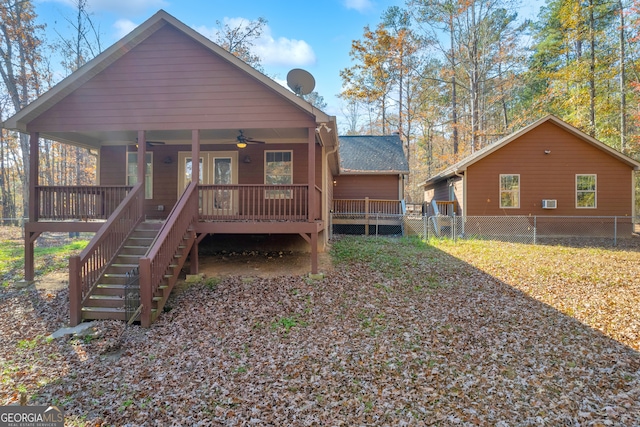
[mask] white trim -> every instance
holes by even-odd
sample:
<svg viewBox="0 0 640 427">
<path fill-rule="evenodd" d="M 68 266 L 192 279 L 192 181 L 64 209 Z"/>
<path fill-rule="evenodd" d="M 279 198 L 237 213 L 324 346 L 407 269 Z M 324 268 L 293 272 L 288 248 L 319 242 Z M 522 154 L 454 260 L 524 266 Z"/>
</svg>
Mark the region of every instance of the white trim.
<svg viewBox="0 0 640 427">
<path fill-rule="evenodd" d="M 154 174 L 153 170 L 154 168 L 153 152 L 149 151 L 145 151 L 145 165 L 147 164 L 146 159 L 146 155 L 150 155 L 150 173 L 148 179 L 145 170 L 145 200 L 153 200 L 154 196 L 153 180 Z M 138 151 L 126 151 L 125 162 L 125 185 L 131 185 L 129 182 L 129 155 L 132 154 L 138 155 Z M 146 190 L 147 181 L 149 186 L 150 195 L 151 196 L 147 197 Z M 137 159 L 135 163 L 136 167 L 136 174 L 137 172 Z"/>
<path fill-rule="evenodd" d="M 191 158 L 193 153 L 190 151 L 178 151 L 178 174 L 177 197 L 179 198 L 182 194 L 184 190 L 187 185 L 186 172 L 186 159 Z M 205 170 L 203 170 L 207 167 L 206 160 L 206 152 L 200 152 L 200 159 L 202 159 L 202 166 L 199 173 L 203 178 L 203 184 L 205 180 L 204 176 Z M 190 177 L 189 180 L 190 183 Z"/>
<path fill-rule="evenodd" d="M 519 209 L 520 207 L 521 184 L 520 174 L 499 174 L 499 193 L 498 197 L 500 209 Z M 502 206 L 502 177 L 512 177 L 517 175 L 518 179 L 517 202 L 517 206 Z M 504 190 L 511 192 L 513 190 Z"/>
<path fill-rule="evenodd" d="M 293 185 L 294 177 L 294 161 L 293 150 L 264 150 L 264 160 L 263 167 L 264 165 L 263 177 L 263 181 L 265 185 L 278 185 L 276 184 L 271 184 L 267 183 L 267 153 L 290 153 L 290 159 L 291 169 L 290 171 L 291 181 L 288 185 Z M 289 199 L 293 197 L 292 194 L 287 195 L 282 195 L 279 197 L 267 197 L 266 189 L 264 194 L 265 199 Z"/>
<path fill-rule="evenodd" d="M 586 174 L 575 174 L 574 186 L 575 202 L 575 209 L 597 209 L 597 190 L 598 186 L 597 181 L 597 174 Z M 595 179 L 595 187 L 593 191 L 594 195 L 594 206 L 578 206 L 578 176 L 593 176 Z M 592 191 L 586 191 L 582 190 L 583 193 L 587 193 Z"/>
</svg>

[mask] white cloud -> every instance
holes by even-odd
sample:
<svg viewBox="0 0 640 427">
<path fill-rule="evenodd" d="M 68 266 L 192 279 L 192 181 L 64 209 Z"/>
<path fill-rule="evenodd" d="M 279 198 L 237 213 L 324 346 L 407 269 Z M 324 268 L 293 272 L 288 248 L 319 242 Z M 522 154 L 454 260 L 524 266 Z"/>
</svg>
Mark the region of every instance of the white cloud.
<svg viewBox="0 0 640 427">
<path fill-rule="evenodd" d="M 289 39 L 282 37 L 275 39 L 272 37 L 270 31 L 265 31 L 261 38 L 257 41 L 254 50 L 257 55 L 261 57 L 265 65 L 292 66 L 309 65 L 315 63 L 316 57 L 314 52 L 310 45 L 303 40 Z"/>
<path fill-rule="evenodd" d="M 285 37 L 274 38 L 270 27 L 265 24 L 261 36 L 256 40 L 252 49 L 252 53 L 260 57 L 262 61 L 263 65 L 286 66 L 298 66 L 314 64 L 316 60 L 315 54 L 311 46 L 303 40 L 290 39 Z M 247 25 L 250 22 L 244 18 L 229 18 L 225 17 L 221 24 L 227 25 L 231 28 L 235 28 Z M 213 28 L 201 26 L 194 29 L 208 38 L 215 41 L 219 32 L 219 28 Z"/>
<path fill-rule="evenodd" d="M 371 9 L 373 8 L 373 3 L 369 0 L 344 0 L 344 4 L 347 9 L 352 9 L 356 10 L 361 13 Z"/>
<path fill-rule="evenodd" d="M 139 25 L 127 19 L 120 19 L 113 24 L 113 26 L 116 30 L 116 38 L 120 39 L 127 35 L 130 32 Z"/>
</svg>

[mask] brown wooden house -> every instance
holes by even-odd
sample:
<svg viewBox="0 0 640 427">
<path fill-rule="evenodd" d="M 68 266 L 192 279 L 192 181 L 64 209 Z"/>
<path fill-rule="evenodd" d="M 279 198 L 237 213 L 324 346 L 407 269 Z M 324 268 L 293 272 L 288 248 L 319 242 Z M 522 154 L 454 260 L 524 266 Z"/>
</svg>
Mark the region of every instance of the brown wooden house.
<svg viewBox="0 0 640 427">
<path fill-rule="evenodd" d="M 426 202 L 430 205 L 430 214 L 453 214 L 467 216 L 525 215 L 530 216 L 635 216 L 634 183 L 634 171 L 640 170 L 640 163 L 624 155 L 554 116 L 549 115 L 514 133 L 480 150 L 422 183 Z"/>
<path fill-rule="evenodd" d="M 325 230 L 331 203 L 331 192 L 337 168 L 337 122 L 162 10 L 142 25 L 5 122 L 3 127 L 31 135 L 29 221 L 25 226 L 25 279 L 34 280 L 33 246 L 39 234 L 49 231 L 91 231 L 97 233 L 80 256 L 70 259 L 70 300 L 72 325 L 86 319 L 109 318 L 124 319 L 134 315 L 125 309 L 127 301 L 137 307 L 142 325 L 149 325 L 161 310 L 188 255 L 192 274 L 198 271 L 198 243 L 208 234 L 284 234 L 298 236 L 309 248 L 311 273 L 318 272 L 318 251 L 323 249 L 328 236 Z M 46 187 L 38 184 L 39 141 L 44 138 L 87 148 L 98 154 L 98 182 L 93 186 Z"/>
<path fill-rule="evenodd" d="M 368 215 L 377 213 L 394 215 L 403 213 L 404 191 L 404 177 L 409 174 L 409 167 L 403 148 L 403 144 L 398 134 L 380 136 L 339 136 L 339 174 L 333 178 L 333 212 L 337 214 L 355 213 Z M 337 219 L 338 223 L 348 221 L 345 219 Z"/>
</svg>

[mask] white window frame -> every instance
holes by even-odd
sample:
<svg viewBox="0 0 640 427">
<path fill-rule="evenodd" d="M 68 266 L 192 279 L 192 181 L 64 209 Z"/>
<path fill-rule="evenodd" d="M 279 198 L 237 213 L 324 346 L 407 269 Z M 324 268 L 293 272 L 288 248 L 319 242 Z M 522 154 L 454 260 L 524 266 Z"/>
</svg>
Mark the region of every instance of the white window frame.
<svg viewBox="0 0 640 427">
<path fill-rule="evenodd" d="M 520 174 L 500 174 L 499 179 L 499 196 L 498 194 L 500 209 L 520 209 L 520 195 L 521 183 Z M 503 190 L 502 181 L 503 177 L 517 177 L 518 181 L 518 187 L 516 197 L 517 195 L 517 206 L 503 206 L 502 201 L 502 197 L 503 193 L 508 192 L 513 194 L 514 190 Z"/>
<path fill-rule="evenodd" d="M 293 172 L 294 168 L 293 161 L 293 150 L 265 150 L 264 155 L 264 185 L 293 185 Z M 267 167 L 268 163 L 268 157 L 269 153 L 290 153 L 290 184 L 273 184 L 267 182 L 268 174 L 267 175 L 268 169 Z M 265 190 L 264 195 L 265 199 L 291 199 L 293 195 L 291 190 L 279 191 L 281 190 Z"/>
<path fill-rule="evenodd" d="M 126 174 L 126 185 L 135 185 L 137 182 L 137 159 L 138 151 L 127 151 L 125 162 Z M 147 159 L 145 158 L 145 168 L 148 163 L 150 165 L 149 170 L 145 170 L 145 199 L 153 199 L 153 152 L 146 152 L 144 157 L 149 156 L 149 162 L 146 161 Z M 129 167 L 130 163 L 135 164 L 135 169 L 133 174 L 129 174 Z M 129 160 L 131 155 L 135 155 L 136 161 L 131 163 Z"/>
<path fill-rule="evenodd" d="M 597 209 L 597 174 L 575 174 L 575 203 L 576 209 Z M 578 181 L 579 177 L 583 177 L 584 176 L 589 176 L 594 178 L 594 190 L 578 190 Z M 594 206 L 579 206 L 579 194 L 583 194 L 586 193 L 594 193 Z"/>
</svg>

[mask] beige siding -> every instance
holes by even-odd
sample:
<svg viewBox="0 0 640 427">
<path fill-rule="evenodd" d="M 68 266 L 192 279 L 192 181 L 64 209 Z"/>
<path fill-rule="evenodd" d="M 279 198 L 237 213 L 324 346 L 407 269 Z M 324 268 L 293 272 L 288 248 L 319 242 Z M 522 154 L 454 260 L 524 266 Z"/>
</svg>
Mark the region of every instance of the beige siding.
<svg viewBox="0 0 640 427">
<path fill-rule="evenodd" d="M 207 129 L 295 127 L 313 127 L 315 123 L 312 117 L 264 85 L 228 63 L 185 35 L 170 27 L 165 27 L 133 49 L 29 125 L 32 131 L 102 130 L 177 129 Z"/>
<path fill-rule="evenodd" d="M 589 215 L 632 215 L 631 167 L 552 123 L 546 122 L 467 168 L 467 208 L 466 215 L 572 215 L 576 216 Z M 575 204 L 575 174 L 597 174 L 597 209 L 576 209 Z M 501 209 L 499 197 L 499 174 L 520 174 L 520 209 Z M 557 199 L 558 208 L 553 210 L 542 209 L 541 204 L 542 199 Z M 551 152 L 545 155 L 545 150 Z"/>
</svg>

